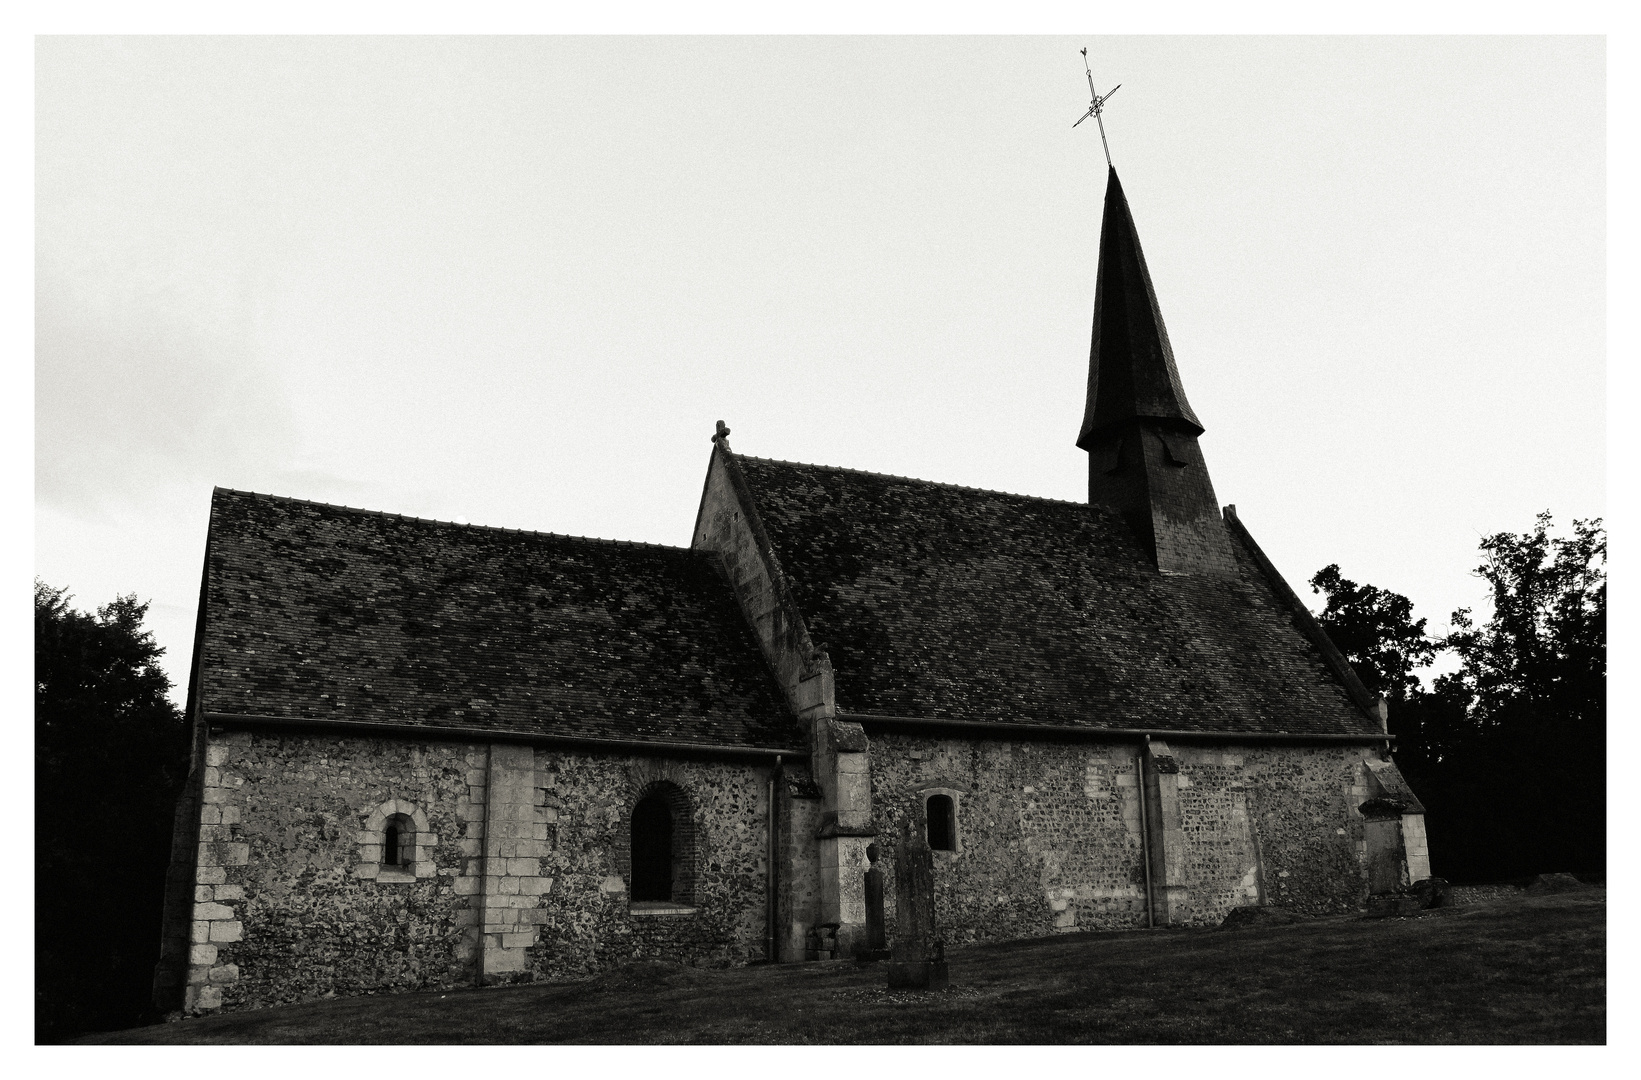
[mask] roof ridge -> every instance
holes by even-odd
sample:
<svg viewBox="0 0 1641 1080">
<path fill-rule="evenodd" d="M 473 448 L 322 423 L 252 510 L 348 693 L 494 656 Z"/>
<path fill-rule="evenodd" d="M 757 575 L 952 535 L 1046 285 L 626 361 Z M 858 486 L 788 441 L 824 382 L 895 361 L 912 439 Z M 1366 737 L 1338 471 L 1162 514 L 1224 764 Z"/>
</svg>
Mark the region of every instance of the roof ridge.
<svg viewBox="0 0 1641 1080">
<path fill-rule="evenodd" d="M 547 531 L 495 526 L 420 517 L 412 515 L 360 508 L 289 496 L 217 486 L 213 487 L 213 494 L 220 492 L 276 502 L 319 507 L 362 515 L 394 519 L 422 524 L 447 525 L 460 528 L 574 540 L 625 547 L 653 549 L 672 552 L 694 552 L 693 548 L 676 545 L 564 534 Z"/>
<path fill-rule="evenodd" d="M 741 454 L 736 454 L 739 459 L 782 465 L 795 466 L 912 482 L 953 489 L 1039 502 L 1088 507 L 1087 501 L 1064 499 L 969 486 L 948 482 L 839 466 L 815 464 Z"/>
</svg>

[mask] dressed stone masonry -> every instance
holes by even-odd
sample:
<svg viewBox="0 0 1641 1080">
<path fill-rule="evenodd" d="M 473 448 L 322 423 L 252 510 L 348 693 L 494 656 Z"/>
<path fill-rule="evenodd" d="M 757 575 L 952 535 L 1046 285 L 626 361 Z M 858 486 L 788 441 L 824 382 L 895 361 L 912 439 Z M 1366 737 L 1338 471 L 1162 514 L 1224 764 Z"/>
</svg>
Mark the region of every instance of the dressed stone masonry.
<svg viewBox="0 0 1641 1080">
<path fill-rule="evenodd" d="M 354 872 L 355 876 L 385 883 L 406 883 L 433 875 L 432 851 L 437 847 L 437 836 L 431 830 L 426 816 L 418 806 L 398 799 L 389 799 L 370 814 L 357 838 L 359 847 L 359 865 Z M 384 865 L 384 844 L 388 823 L 395 817 L 408 818 L 415 828 L 409 837 L 412 853 L 409 870 L 400 867 Z"/>
<path fill-rule="evenodd" d="M 213 493 L 188 702 L 195 743 L 189 782 L 178 804 L 155 996 L 162 1007 L 196 1013 L 344 995 L 575 978 L 639 958 L 728 965 L 868 951 L 867 847 L 878 845 L 872 923 L 896 941 L 897 893 L 916 885 L 921 930 L 948 945 L 1089 930 L 1214 923 L 1238 906 L 1275 904 L 1310 913 L 1357 911 L 1431 876 L 1421 806 L 1392 761 L 1385 703 L 1371 697 L 1231 507 L 1219 507 L 1125 194 L 1112 171 L 1104 205 L 1085 414 L 1076 444 L 1089 455 L 1089 501 L 1067 502 L 736 454 L 718 423 L 689 549 L 450 524 L 223 489 Z M 908 842 L 928 874 L 900 882 Z"/>
</svg>

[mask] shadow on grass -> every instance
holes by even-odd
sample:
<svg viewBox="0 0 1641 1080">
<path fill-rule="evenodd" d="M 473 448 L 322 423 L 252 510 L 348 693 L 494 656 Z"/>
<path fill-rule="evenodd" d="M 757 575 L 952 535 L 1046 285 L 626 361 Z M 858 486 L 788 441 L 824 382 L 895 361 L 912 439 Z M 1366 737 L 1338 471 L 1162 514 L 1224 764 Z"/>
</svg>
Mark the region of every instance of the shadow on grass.
<svg viewBox="0 0 1641 1080">
<path fill-rule="evenodd" d="M 1605 890 L 1442 910 L 1402 919 L 1335 918 L 1230 931 L 1176 930 L 1080 934 L 951 950 L 952 988 L 933 994 L 887 991 L 882 970 L 846 961 L 709 971 L 647 960 L 584 982 L 332 1000 L 204 1018 L 84 1039 L 113 1043 L 594 1043 L 1144 1043 L 1600 1043 L 1605 1041 Z"/>
</svg>

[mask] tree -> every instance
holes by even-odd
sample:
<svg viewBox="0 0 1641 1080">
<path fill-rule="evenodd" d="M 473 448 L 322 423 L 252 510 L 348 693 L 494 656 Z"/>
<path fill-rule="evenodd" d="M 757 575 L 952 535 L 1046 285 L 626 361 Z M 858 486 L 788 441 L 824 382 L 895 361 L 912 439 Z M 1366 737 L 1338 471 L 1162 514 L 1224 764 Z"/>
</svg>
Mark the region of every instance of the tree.
<svg viewBox="0 0 1641 1080">
<path fill-rule="evenodd" d="M 1552 518 L 1548 511 L 1538 514 L 1534 529 L 1520 535 L 1500 532 L 1481 541 L 1484 563 L 1474 572 L 1490 586 L 1492 614 L 1483 624 L 1475 624 L 1468 608 L 1457 611 L 1446 644 L 1461 656 L 1466 686 L 1475 694 L 1477 715 L 1485 726 L 1509 727 L 1515 738 L 1533 741 L 1582 737 L 1604 742 L 1606 650 L 1606 537 L 1601 519 L 1574 522 L 1573 537 L 1560 539 L 1549 536 Z"/>
<path fill-rule="evenodd" d="M 133 596 L 121 596 L 91 614 L 72 609 L 67 592 L 35 581 L 36 954 L 36 1027 L 40 1041 L 61 1039 L 83 1031 L 129 1026 L 144 1018 L 158 945 L 165 871 L 168 863 L 173 807 L 186 772 L 187 734 L 181 713 L 166 696 L 172 685 L 157 661 L 163 652 L 142 625 L 148 607 Z"/>
<path fill-rule="evenodd" d="M 1443 644 L 1427 636 L 1425 618 L 1413 620 L 1413 604 L 1406 596 L 1373 586 L 1359 584 L 1344 577 L 1337 563 L 1328 565 L 1310 579 L 1311 589 L 1327 598 L 1318 620 L 1370 693 L 1383 695 L 1390 704 L 1389 726 L 1396 739 L 1397 762 L 1418 791 L 1426 785 L 1415 782 L 1430 776 L 1433 768 L 1469 736 L 1469 691 L 1450 676 L 1437 677 L 1433 691 L 1426 691 L 1416 671 L 1431 664 Z"/>
<path fill-rule="evenodd" d="M 1346 580 L 1334 564 L 1310 579 L 1313 589 L 1328 596 L 1320 621 L 1369 689 L 1389 698 L 1397 762 L 1428 809 L 1427 828 L 1436 872 L 1458 880 L 1497 880 L 1563 870 L 1602 872 L 1605 868 L 1605 701 L 1606 539 L 1601 520 L 1575 521 L 1570 538 L 1551 537 L 1552 517 L 1545 511 L 1524 534 L 1500 532 L 1482 540 L 1483 563 L 1475 572 L 1490 588 L 1491 615 L 1478 622 L 1468 608 L 1454 613 L 1449 635 L 1432 641 L 1405 596 Z M 1462 666 L 1424 689 L 1414 671 L 1445 649 L 1454 651 Z"/>
<path fill-rule="evenodd" d="M 1489 585 L 1492 614 L 1478 623 L 1467 608 L 1456 612 L 1446 643 L 1463 661 L 1457 677 L 1471 701 L 1468 715 L 1476 736 L 1453 754 L 1447 770 L 1453 826 L 1464 829 L 1468 858 L 1498 869 L 1498 877 L 1564 870 L 1605 871 L 1606 537 L 1601 520 L 1575 521 L 1571 537 L 1551 537 L 1552 516 L 1544 511 L 1526 533 L 1497 532 L 1481 541 L 1484 560 L 1474 573 Z"/>
<path fill-rule="evenodd" d="M 1330 638 L 1345 656 L 1369 692 L 1382 695 L 1394 703 L 1405 701 L 1421 688 L 1414 669 L 1430 665 L 1438 647 L 1425 633 L 1426 619 L 1412 620 L 1412 602 L 1403 595 L 1344 579 L 1337 563 L 1328 565 L 1309 580 L 1314 592 L 1324 593 L 1328 599 L 1319 619 Z"/>
</svg>

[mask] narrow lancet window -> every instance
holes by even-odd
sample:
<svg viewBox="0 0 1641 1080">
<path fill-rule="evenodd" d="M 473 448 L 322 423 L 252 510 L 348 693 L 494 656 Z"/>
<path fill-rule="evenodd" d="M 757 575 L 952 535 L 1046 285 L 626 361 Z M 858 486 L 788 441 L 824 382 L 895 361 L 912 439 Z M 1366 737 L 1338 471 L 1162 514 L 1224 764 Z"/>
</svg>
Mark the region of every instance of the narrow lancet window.
<svg viewBox="0 0 1641 1080">
<path fill-rule="evenodd" d="M 631 840 L 632 868 L 631 900 L 672 902 L 674 869 L 672 813 L 666 802 L 656 794 L 640 799 L 633 810 Z"/>
<path fill-rule="evenodd" d="M 929 797 L 926 804 L 927 826 L 927 837 L 931 850 L 955 851 L 955 820 L 953 800 L 949 795 L 936 794 Z"/>
<path fill-rule="evenodd" d="M 387 821 L 384 830 L 382 852 L 382 862 L 384 866 L 396 868 L 407 868 L 411 863 L 414 832 L 414 825 L 403 815 L 395 815 Z"/>
</svg>

